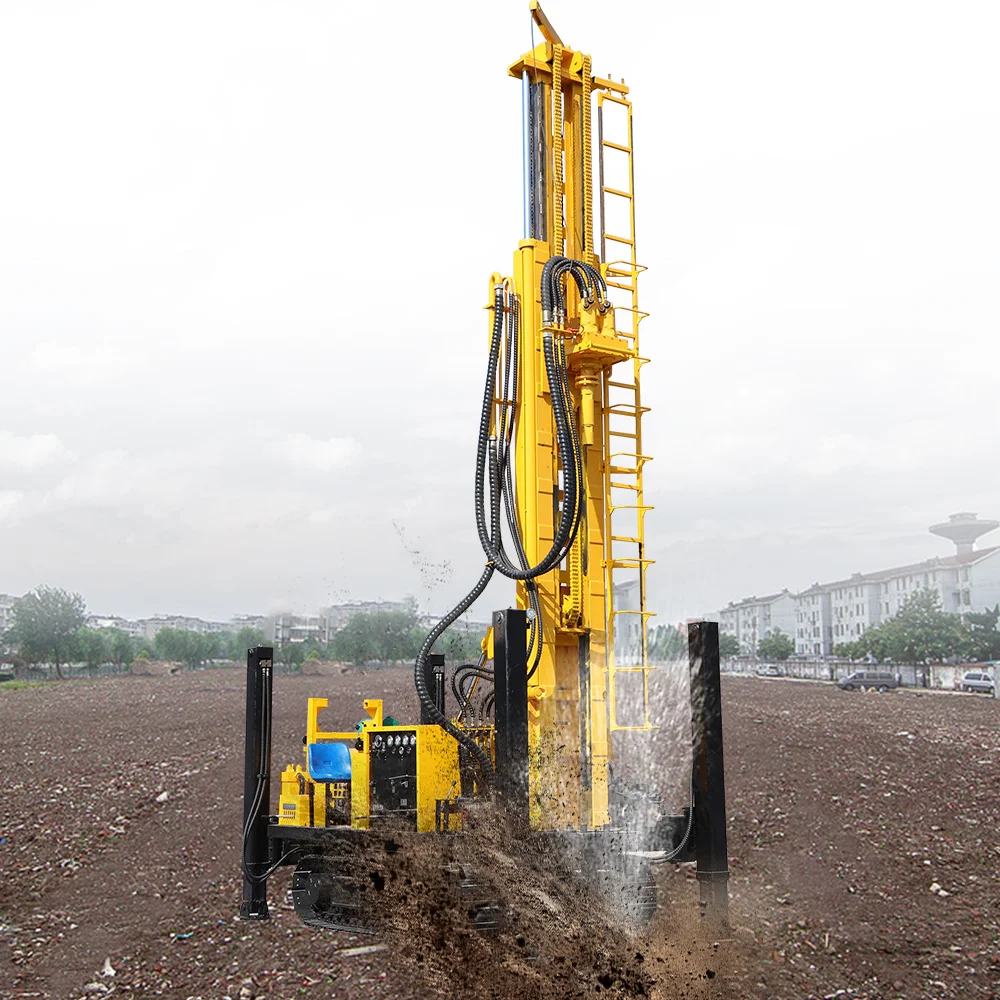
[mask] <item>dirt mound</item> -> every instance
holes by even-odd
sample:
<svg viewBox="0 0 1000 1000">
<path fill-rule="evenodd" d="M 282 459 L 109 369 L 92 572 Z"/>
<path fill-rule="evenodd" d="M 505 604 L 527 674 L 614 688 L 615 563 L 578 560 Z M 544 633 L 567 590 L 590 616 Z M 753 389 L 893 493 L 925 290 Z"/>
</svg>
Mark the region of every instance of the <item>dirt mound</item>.
<svg viewBox="0 0 1000 1000">
<path fill-rule="evenodd" d="M 673 868 L 662 875 L 666 897 L 680 890 L 688 905 L 662 907 L 648 924 L 634 921 L 620 906 L 619 881 L 603 869 L 588 870 L 567 841 L 562 851 L 558 840 L 529 843 L 511 836 L 498 817 L 484 810 L 473 833 L 454 838 L 404 837 L 369 874 L 380 890 L 366 893 L 366 915 L 399 964 L 407 966 L 429 995 L 461 996 L 475 1000 L 551 1000 L 588 996 L 697 998 L 721 995 L 723 965 L 732 961 L 732 943 L 721 955 L 716 944 L 699 936 L 699 916 L 692 902 L 691 883 L 671 878 Z"/>
<path fill-rule="evenodd" d="M 337 676 L 351 672 L 354 668 L 350 664 L 338 661 L 306 660 L 301 664 L 301 673 L 306 676 L 326 676 L 330 677 Z"/>
<path fill-rule="evenodd" d="M 158 660 L 138 659 L 132 664 L 130 671 L 132 675 L 146 677 L 161 677 L 182 673 L 185 669 L 184 664 L 176 662 Z"/>
</svg>

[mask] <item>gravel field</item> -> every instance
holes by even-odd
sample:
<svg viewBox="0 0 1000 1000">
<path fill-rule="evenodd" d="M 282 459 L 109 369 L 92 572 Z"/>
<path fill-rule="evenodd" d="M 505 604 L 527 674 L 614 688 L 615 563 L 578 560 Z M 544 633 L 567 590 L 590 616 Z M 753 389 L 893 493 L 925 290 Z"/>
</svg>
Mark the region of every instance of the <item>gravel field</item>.
<svg viewBox="0 0 1000 1000">
<path fill-rule="evenodd" d="M 523 911 L 524 933 L 541 941 L 539 959 L 529 962 L 506 936 L 492 942 L 458 932 L 454 941 L 421 909 L 378 952 L 349 954 L 372 940 L 303 928 L 287 904 L 287 871 L 271 880 L 272 921 L 253 925 L 238 923 L 244 671 L 226 668 L 159 678 L 118 677 L 0 692 L 0 998 L 142 997 L 225 998 L 492 996 L 526 998 L 584 996 L 842 998 L 1000 998 L 1000 725 L 1000 704 L 984 697 L 897 692 L 881 696 L 839 692 L 832 686 L 755 678 L 724 678 L 724 715 L 730 831 L 732 937 L 717 943 L 695 935 L 697 887 L 688 865 L 660 872 L 664 909 L 649 927 L 632 937 L 584 895 L 545 886 L 544 872 L 529 873 L 546 912 Z M 361 718 L 363 697 L 384 697 L 387 711 L 405 720 L 417 712 L 409 672 L 396 670 L 336 677 L 276 678 L 274 769 L 300 759 L 306 697 L 330 696 L 327 722 L 345 728 Z M 684 768 L 671 759 L 680 730 L 665 727 L 652 760 L 666 788 Z"/>
</svg>

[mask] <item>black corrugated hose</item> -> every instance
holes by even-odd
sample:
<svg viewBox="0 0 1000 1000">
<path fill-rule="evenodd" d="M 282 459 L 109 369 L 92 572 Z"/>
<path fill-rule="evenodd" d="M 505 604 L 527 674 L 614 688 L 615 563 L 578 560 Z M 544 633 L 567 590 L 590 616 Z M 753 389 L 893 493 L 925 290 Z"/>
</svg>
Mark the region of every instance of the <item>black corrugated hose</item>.
<svg viewBox="0 0 1000 1000">
<path fill-rule="evenodd" d="M 459 729 L 438 710 L 425 683 L 424 664 L 436 641 L 482 594 L 496 569 L 511 579 L 524 581 L 533 615 L 529 652 L 534 654 L 529 676 L 536 670 L 541 653 L 542 633 L 539 600 L 532 580 L 561 564 L 573 543 L 585 512 L 582 452 L 569 389 L 565 343 L 556 344 L 551 330 L 542 328 L 543 357 L 549 384 L 558 451 L 563 470 L 563 498 L 550 551 L 534 566 L 530 566 L 517 523 L 511 456 L 515 431 L 514 414 L 518 395 L 517 360 L 519 333 L 519 305 L 515 296 L 505 311 L 505 287 L 499 284 L 494 291 L 494 319 L 477 444 L 475 480 L 475 517 L 480 542 L 489 560 L 475 586 L 432 630 L 420 648 L 415 665 L 415 688 L 427 715 L 465 747 L 481 765 L 486 782 L 493 776 L 490 758 L 474 739 Z M 551 258 L 544 264 L 540 290 L 544 325 L 565 320 L 565 297 L 562 286 L 566 274 L 572 276 L 585 302 L 596 302 L 602 312 L 609 308 L 605 281 L 597 269 L 586 263 L 559 256 Z M 505 354 L 497 435 L 490 435 L 505 314 L 507 318 Z M 518 564 L 507 559 L 500 525 L 503 506 Z M 486 508 L 486 486 L 489 490 L 489 514 Z"/>
</svg>

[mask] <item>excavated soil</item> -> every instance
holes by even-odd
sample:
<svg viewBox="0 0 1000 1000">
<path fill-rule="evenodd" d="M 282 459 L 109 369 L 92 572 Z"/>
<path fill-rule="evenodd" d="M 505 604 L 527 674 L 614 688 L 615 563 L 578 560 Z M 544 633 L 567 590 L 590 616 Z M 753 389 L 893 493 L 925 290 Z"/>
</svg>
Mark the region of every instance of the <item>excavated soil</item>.
<svg viewBox="0 0 1000 1000">
<path fill-rule="evenodd" d="M 437 848 L 410 852 L 393 866 L 386 890 L 386 924 L 377 939 L 305 928 L 290 911 L 287 870 L 271 879 L 271 921 L 238 923 L 244 690 L 242 670 L 215 670 L 160 677 L 121 677 L 0 692 L 0 998 L 138 997 L 229 998 L 608 997 L 943 998 L 1000 997 L 1000 705 L 978 696 L 900 692 L 881 696 L 844 693 L 825 685 L 755 678 L 723 680 L 733 931 L 716 941 L 697 924 L 697 885 L 689 865 L 658 869 L 663 908 L 648 926 L 635 930 L 593 887 L 570 876 L 561 860 L 514 850 L 494 823 L 474 845 L 455 847 L 507 900 L 509 918 L 493 937 L 472 932 Z M 358 721 L 363 697 L 382 697 L 397 719 L 416 716 L 410 673 L 396 670 L 327 678 L 280 676 L 276 679 L 274 765 L 299 761 L 307 696 L 329 696 L 328 723 L 341 729 Z M 683 672 L 664 671 L 655 689 L 665 721 L 648 754 L 623 751 L 618 766 L 632 778 L 646 770 L 674 806 L 684 804 L 687 708 L 662 709 L 684 697 Z"/>
</svg>

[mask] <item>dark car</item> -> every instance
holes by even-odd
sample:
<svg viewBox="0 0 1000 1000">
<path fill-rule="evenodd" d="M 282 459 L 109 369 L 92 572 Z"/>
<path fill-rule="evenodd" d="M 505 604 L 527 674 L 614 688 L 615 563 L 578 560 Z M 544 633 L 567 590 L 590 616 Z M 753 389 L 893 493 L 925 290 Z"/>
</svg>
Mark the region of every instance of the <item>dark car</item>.
<svg viewBox="0 0 1000 1000">
<path fill-rule="evenodd" d="M 991 675 L 986 672 L 974 671 L 968 671 L 963 676 L 960 687 L 962 691 L 986 693 L 992 697 L 994 694 L 994 681 Z"/>
<path fill-rule="evenodd" d="M 843 690 L 874 689 L 881 692 L 898 688 L 899 681 L 896 675 L 890 672 L 867 670 L 858 670 L 838 682 L 838 686 Z"/>
</svg>

